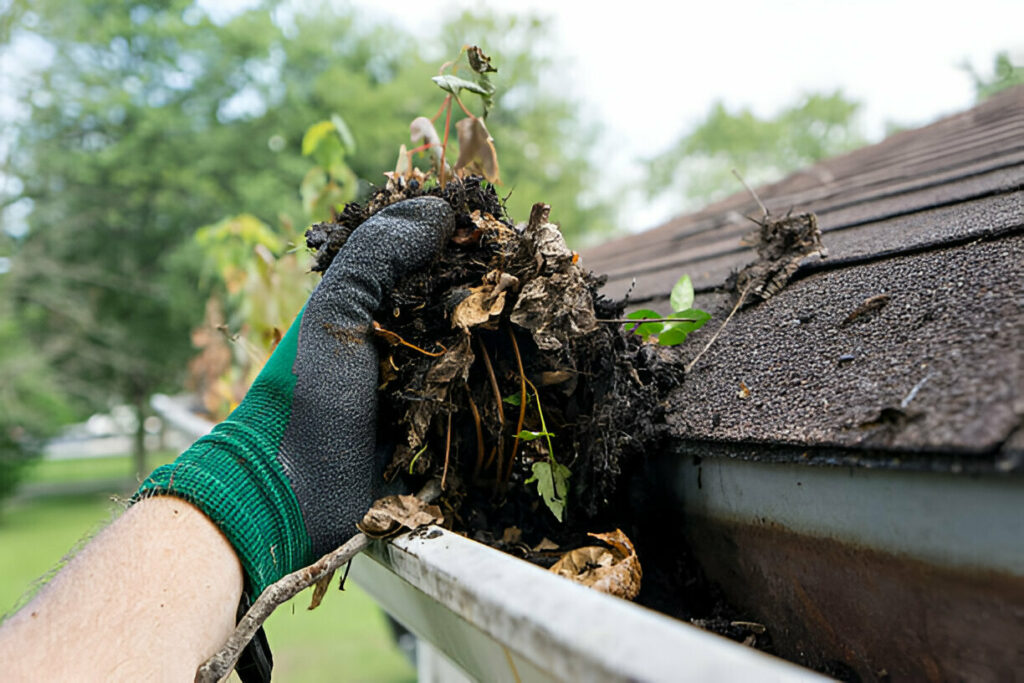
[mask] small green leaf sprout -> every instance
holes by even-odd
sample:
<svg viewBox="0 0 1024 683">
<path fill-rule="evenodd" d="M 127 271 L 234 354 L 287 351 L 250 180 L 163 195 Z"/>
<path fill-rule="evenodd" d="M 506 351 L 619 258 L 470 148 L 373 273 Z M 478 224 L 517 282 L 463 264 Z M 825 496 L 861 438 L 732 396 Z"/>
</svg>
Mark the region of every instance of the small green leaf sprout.
<svg viewBox="0 0 1024 683">
<path fill-rule="evenodd" d="M 691 279 L 688 275 L 684 275 L 677 282 L 670 293 L 670 302 L 673 312 L 664 316 L 656 311 L 649 309 L 640 309 L 625 316 L 629 320 L 635 320 L 639 323 L 626 323 L 627 328 L 647 341 L 657 342 L 661 346 L 673 346 L 683 343 L 689 335 L 707 323 L 711 316 L 703 310 L 692 308 L 694 297 L 694 291 Z"/>
<path fill-rule="evenodd" d="M 532 396 L 527 394 L 527 405 L 536 404 L 541 427 L 540 431 L 522 429 L 516 437 L 521 441 L 532 441 L 542 437 L 546 440 L 548 459 L 532 463 L 532 475 L 525 483 L 536 483 L 539 494 L 548 508 L 559 521 L 563 521 L 569 488 L 570 469 L 556 461 L 551 438 L 556 435 L 547 429 L 538 390 L 532 382 L 525 380 L 532 391 Z M 522 405 L 519 393 L 503 398 L 503 402 L 513 405 Z"/>
</svg>

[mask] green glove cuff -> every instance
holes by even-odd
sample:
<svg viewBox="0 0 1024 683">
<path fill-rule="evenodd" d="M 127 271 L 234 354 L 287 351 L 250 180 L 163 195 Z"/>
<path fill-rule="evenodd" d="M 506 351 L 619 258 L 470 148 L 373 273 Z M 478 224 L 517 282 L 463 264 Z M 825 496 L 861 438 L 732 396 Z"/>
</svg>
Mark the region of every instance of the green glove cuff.
<svg viewBox="0 0 1024 683">
<path fill-rule="evenodd" d="M 154 495 L 172 495 L 185 499 L 199 508 L 218 526 L 235 549 L 246 575 L 248 592 L 255 597 L 266 587 L 286 574 L 309 564 L 313 560 L 311 544 L 296 497 L 277 455 L 290 415 L 296 377 L 292 372 L 302 316 L 301 311 L 242 401 L 227 419 L 197 441 L 172 463 L 158 468 L 142 483 L 132 502 Z"/>
</svg>

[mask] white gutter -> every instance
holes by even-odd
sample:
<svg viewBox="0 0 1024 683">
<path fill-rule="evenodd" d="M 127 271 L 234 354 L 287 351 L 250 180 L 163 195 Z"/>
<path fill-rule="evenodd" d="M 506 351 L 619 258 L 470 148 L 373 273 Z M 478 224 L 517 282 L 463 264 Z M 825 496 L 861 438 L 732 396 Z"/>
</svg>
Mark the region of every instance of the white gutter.
<svg viewBox="0 0 1024 683">
<path fill-rule="evenodd" d="M 376 601 L 420 638 L 428 641 L 473 679 L 491 681 L 808 681 L 825 679 L 808 670 L 685 623 L 582 586 L 506 554 L 442 529 L 433 528 L 372 545 L 353 565 L 353 577 Z"/>
<path fill-rule="evenodd" d="M 518 682 L 531 681 L 814 681 L 826 679 L 809 670 L 620 599 L 589 589 L 511 556 L 439 528 L 431 528 L 375 544 L 353 562 L 352 577 L 379 605 L 468 676 L 477 680 Z M 165 422 L 197 439 L 214 425 L 188 411 L 183 399 L 156 395 L 150 404 Z M 420 681 L 439 680 L 424 668 L 436 670 L 439 663 L 421 656 Z"/>
</svg>

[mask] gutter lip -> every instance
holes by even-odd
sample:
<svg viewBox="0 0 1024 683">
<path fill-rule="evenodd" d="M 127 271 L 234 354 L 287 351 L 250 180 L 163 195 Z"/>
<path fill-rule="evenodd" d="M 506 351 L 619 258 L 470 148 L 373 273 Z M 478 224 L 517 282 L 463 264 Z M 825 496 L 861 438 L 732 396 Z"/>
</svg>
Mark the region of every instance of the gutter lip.
<svg viewBox="0 0 1024 683">
<path fill-rule="evenodd" d="M 813 671 L 633 603 L 595 591 L 512 556 L 440 528 L 432 527 L 372 545 L 353 570 L 355 581 L 375 598 L 388 588 L 375 570 L 383 570 L 401 579 L 426 598 L 430 608 L 451 612 L 526 665 L 518 671 L 543 671 L 543 680 L 675 681 L 682 680 L 768 680 L 781 681 L 826 680 Z M 480 652 L 462 652 L 448 637 L 432 638 L 429 629 L 415 628 L 422 621 L 423 600 L 398 601 L 400 608 L 388 611 L 469 673 L 479 675 Z M 395 602 L 393 588 L 388 595 Z"/>
<path fill-rule="evenodd" d="M 424 600 L 434 612 L 427 616 L 428 623 L 443 612 L 483 633 L 507 658 L 528 662 L 514 678 L 525 680 L 627 680 L 637 681 L 724 680 L 805 681 L 828 680 L 813 671 L 624 600 L 587 588 L 512 556 L 440 528 L 434 527 L 373 544 L 354 561 L 353 579 L 381 605 L 383 591 L 394 600 L 394 593 L 386 584 L 410 586 L 421 599 L 388 609 L 394 618 L 408 625 L 423 615 Z M 188 411 L 183 397 L 154 396 L 151 406 L 165 421 L 195 439 L 212 429 L 214 424 Z M 472 670 L 477 653 L 464 651 L 421 630 L 416 634 L 443 652 L 465 670 Z M 493 663 L 507 672 L 508 663 L 503 658 Z M 538 650 L 536 643 L 552 643 L 551 649 Z M 496 574 L 506 580 L 491 581 Z M 539 678 L 528 673 L 544 672 Z"/>
</svg>

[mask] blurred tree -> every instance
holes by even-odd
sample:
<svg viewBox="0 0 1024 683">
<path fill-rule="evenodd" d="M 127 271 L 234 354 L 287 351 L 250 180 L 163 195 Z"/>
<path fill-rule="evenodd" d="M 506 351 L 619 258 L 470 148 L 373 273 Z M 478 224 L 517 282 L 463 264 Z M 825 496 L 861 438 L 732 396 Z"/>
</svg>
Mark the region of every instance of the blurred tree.
<svg viewBox="0 0 1024 683">
<path fill-rule="evenodd" d="M 55 426 L 70 416 L 69 408 L 56 384 L 54 374 L 46 364 L 46 359 L 28 344 L 10 311 L 10 299 L 3 296 L 6 278 L 0 273 L 0 381 L 0 503 L 14 491 L 26 466 L 39 454 L 42 439 L 53 434 Z"/>
<path fill-rule="evenodd" d="M 2 123 L 0 178 L 11 180 L 0 187 L 0 207 L 7 207 L 5 229 L 17 235 L 7 278 L 19 329 L 53 369 L 61 386 L 83 411 L 130 400 L 143 417 L 150 393 L 178 386 L 191 350 L 188 330 L 203 317 L 203 304 L 215 282 L 196 287 L 202 256 L 189 244 L 196 227 L 245 212 L 266 225 L 290 225 L 286 216 L 303 216 L 298 188 L 311 163 L 301 155 L 302 136 L 309 125 L 337 111 L 352 125 L 354 151 L 344 159 L 363 189 L 394 165 L 398 146 L 408 140 L 408 122 L 436 108 L 439 94 L 429 78 L 437 68 L 419 56 L 421 41 L 386 27 L 365 25 L 353 14 L 320 6 L 298 8 L 272 1 L 219 23 L 190 0 L 100 0 L 15 2 L 2 27 L 3 57 L 20 67 L 6 70 L 3 85 L 22 109 Z M 520 36 L 497 83 L 502 96 L 494 116 L 504 178 L 513 192 L 512 209 L 521 218 L 534 200 L 551 202 L 569 233 L 601 227 L 603 212 L 578 200 L 590 172 L 579 136 L 572 133 L 574 110 L 550 88 L 538 88 L 543 60 L 533 61 L 535 20 L 465 17 L 448 28 L 449 33 L 475 26 L 501 36 Z M 136 470 L 146 472 L 140 418 Z M 488 34 L 461 38 L 487 44 Z M 531 101 L 543 91 L 545 102 Z"/>
<path fill-rule="evenodd" d="M 811 93 L 770 119 L 759 118 L 746 108 L 732 113 L 720 101 L 714 104 L 703 122 L 669 149 L 650 160 L 648 191 L 651 196 L 671 191 L 678 192 L 692 203 L 704 203 L 737 191 L 737 182 L 731 171 L 737 169 L 752 186 L 778 179 L 789 172 L 863 145 L 865 140 L 856 127 L 856 115 L 860 105 L 837 91 L 830 94 Z"/>
<path fill-rule="evenodd" d="M 1009 51 L 1002 51 L 997 53 L 993 59 L 993 70 L 991 76 L 980 73 L 970 62 L 965 61 L 961 68 L 968 73 L 974 85 L 977 100 L 981 101 L 1001 91 L 1017 85 L 1024 84 L 1024 65 L 1014 64 Z"/>
</svg>

